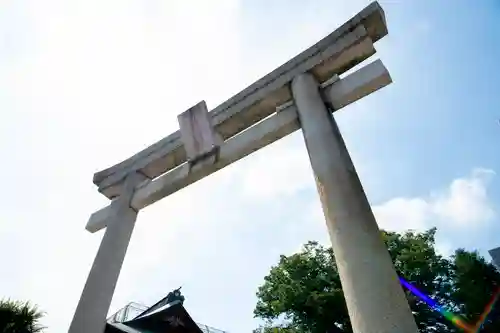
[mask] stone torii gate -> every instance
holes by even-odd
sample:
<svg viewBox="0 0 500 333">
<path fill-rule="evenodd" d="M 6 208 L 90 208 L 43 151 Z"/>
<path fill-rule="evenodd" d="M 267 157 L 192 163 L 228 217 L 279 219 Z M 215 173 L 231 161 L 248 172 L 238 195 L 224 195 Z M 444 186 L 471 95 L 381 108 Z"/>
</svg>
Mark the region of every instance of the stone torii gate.
<svg viewBox="0 0 500 333">
<path fill-rule="evenodd" d="M 107 315 L 138 212 L 159 200 L 274 142 L 301 128 L 305 141 L 333 248 L 354 333 L 417 333 L 417 328 L 365 194 L 332 113 L 391 83 L 390 75 L 379 59 L 351 74 L 340 76 L 346 71 L 370 57 L 376 52 L 373 44 L 387 34 L 385 15 L 379 4 L 374 2 L 325 38 L 209 112 L 204 100 L 178 116 L 180 129 L 121 163 L 95 174 L 94 181 L 100 192 L 111 200 L 110 205 L 92 214 L 85 229 L 92 233 L 105 228 L 104 235 L 78 304 L 69 333 L 92 333 L 103 332 Z"/>
</svg>

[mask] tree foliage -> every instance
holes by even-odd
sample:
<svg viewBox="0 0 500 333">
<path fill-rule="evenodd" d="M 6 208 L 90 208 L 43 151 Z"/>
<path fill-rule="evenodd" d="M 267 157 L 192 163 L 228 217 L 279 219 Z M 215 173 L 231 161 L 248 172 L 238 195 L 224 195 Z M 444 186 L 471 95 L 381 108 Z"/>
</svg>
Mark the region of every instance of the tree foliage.
<svg viewBox="0 0 500 333">
<path fill-rule="evenodd" d="M 44 313 L 40 311 L 36 306 L 32 305 L 28 302 L 24 302 L 9 300 L 0 300 L 0 333 L 29 333 L 42 332 L 44 328 L 40 325 L 39 321 L 43 317 Z"/>
<path fill-rule="evenodd" d="M 288 257 L 282 254 L 278 265 L 272 268 L 270 274 L 266 276 L 264 285 L 260 287 L 257 295 L 259 299 L 255 311 L 255 316 L 268 320 L 276 319 L 281 316 L 291 324 L 285 327 L 297 329 L 302 332 L 310 331 L 315 332 L 328 332 L 335 329 L 332 325 L 347 328 L 349 321 L 346 307 L 340 284 L 340 280 L 331 248 L 325 248 L 314 242 L 309 242 L 304 247 L 304 251 Z M 334 313 L 331 309 L 335 309 Z"/>
<path fill-rule="evenodd" d="M 500 274 L 493 265 L 488 262 L 476 252 L 468 252 L 463 249 L 457 249 L 452 259 L 454 268 L 453 270 L 455 283 L 452 296 L 460 313 L 464 313 L 468 322 L 476 324 L 485 310 L 486 305 L 492 300 L 495 292 L 499 290 L 500 286 Z M 500 332 L 500 304 L 496 305 L 486 319 L 480 333 L 496 333 Z"/>
<path fill-rule="evenodd" d="M 449 274 L 451 267 L 450 261 L 435 253 L 435 237 L 436 229 L 434 228 L 425 232 L 419 233 L 411 231 L 400 234 L 392 232 L 383 232 L 383 238 L 394 264 L 397 274 L 405 279 L 424 293 L 443 305 L 452 306 L 449 300 L 450 293 L 453 282 L 450 278 Z M 415 320 L 421 333 L 440 331 L 438 332 L 454 332 L 453 326 L 438 313 L 432 309 L 423 301 L 413 295 L 409 291 L 405 290 L 406 297 L 414 314 Z"/>
<path fill-rule="evenodd" d="M 316 242 L 308 242 L 299 253 L 288 256 L 280 256 L 279 262 L 264 279 L 263 285 L 259 287 L 257 294 L 258 300 L 254 313 L 256 317 L 264 320 L 266 324 L 258 328 L 254 333 L 315 333 L 352 332 L 348 314 L 332 249 L 322 246 Z M 382 234 L 398 274 L 452 312 L 464 314 L 465 319 L 471 323 L 477 321 L 494 292 L 500 285 L 500 275 L 495 268 L 476 253 L 458 249 L 452 258 L 445 258 L 436 253 L 435 246 L 436 228 L 421 233 L 409 231 L 404 233 L 384 232 Z M 405 290 L 405 293 L 421 333 L 444 333 L 459 332 L 451 323 L 421 300 Z M 500 332 L 500 311 L 497 307 L 490 315 L 484 326 L 484 332 Z"/>
</svg>

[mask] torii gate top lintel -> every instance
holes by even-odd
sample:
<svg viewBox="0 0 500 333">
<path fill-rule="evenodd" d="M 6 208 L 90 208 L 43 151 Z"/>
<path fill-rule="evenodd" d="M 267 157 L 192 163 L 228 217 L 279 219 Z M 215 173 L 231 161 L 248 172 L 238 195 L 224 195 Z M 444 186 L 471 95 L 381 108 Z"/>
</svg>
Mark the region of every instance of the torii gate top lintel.
<svg viewBox="0 0 500 333">
<path fill-rule="evenodd" d="M 230 138 L 275 112 L 278 106 L 292 100 L 289 84 L 294 77 L 305 72 L 312 72 L 320 84 L 335 75 L 339 75 L 376 53 L 373 44 L 387 34 L 385 15 L 378 2 L 373 2 L 340 27 L 317 43 L 240 92 L 212 110 L 209 114 L 216 131 L 224 141 Z M 94 182 L 98 187 L 100 192 L 111 199 L 119 195 L 124 180 L 129 173 L 137 171 L 149 178 L 153 179 L 182 164 L 187 160 L 181 137 L 180 131 L 176 131 L 168 136 L 131 157 L 109 168 L 95 173 Z"/>
</svg>

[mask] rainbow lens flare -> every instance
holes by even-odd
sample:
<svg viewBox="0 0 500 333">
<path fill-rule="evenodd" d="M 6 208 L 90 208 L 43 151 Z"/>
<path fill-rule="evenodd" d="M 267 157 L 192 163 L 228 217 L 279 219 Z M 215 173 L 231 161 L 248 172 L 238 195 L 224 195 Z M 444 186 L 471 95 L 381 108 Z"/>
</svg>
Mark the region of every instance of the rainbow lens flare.
<svg viewBox="0 0 500 333">
<path fill-rule="evenodd" d="M 481 315 L 479 319 L 477 324 L 475 325 L 474 332 L 479 332 L 482 326 L 490 312 L 492 311 L 495 304 L 498 300 L 500 297 L 500 288 L 498 288 L 496 292 L 494 294 L 489 302 L 488 302 L 484 311 Z"/>
<path fill-rule="evenodd" d="M 469 333 L 477 333 L 481 328 L 489 313 L 490 313 L 500 296 L 500 287 L 495 293 L 483 312 L 480 317 L 477 324 L 473 326 L 467 323 L 459 316 L 452 313 L 441 306 L 434 300 L 429 297 L 419 290 L 414 286 L 401 277 L 399 277 L 399 280 L 402 285 L 412 293 L 426 303 L 432 308 L 439 312 L 447 319 L 453 323 L 456 327 L 460 328 Z"/>
<path fill-rule="evenodd" d="M 465 322 L 462 318 L 450 312 L 441 306 L 434 300 L 429 297 L 401 277 L 399 277 L 400 283 L 412 293 L 423 301 L 427 303 L 430 307 L 436 310 L 441 313 L 444 317 L 452 322 L 456 326 L 468 332 L 473 332 L 474 327 Z"/>
</svg>

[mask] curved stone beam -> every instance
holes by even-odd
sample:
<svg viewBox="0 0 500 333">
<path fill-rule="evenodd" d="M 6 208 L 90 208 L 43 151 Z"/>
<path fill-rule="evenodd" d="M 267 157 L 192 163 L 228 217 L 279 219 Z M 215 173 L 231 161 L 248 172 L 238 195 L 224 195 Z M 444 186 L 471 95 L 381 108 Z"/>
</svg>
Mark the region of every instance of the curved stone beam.
<svg viewBox="0 0 500 333">
<path fill-rule="evenodd" d="M 374 2 L 368 6 L 342 26 L 320 41 L 223 103 L 209 113 L 216 130 L 221 136 L 223 140 L 227 140 L 247 128 L 272 114 L 278 106 L 291 99 L 289 84 L 294 77 L 302 73 L 309 72 L 313 73 L 318 82 L 323 82 L 335 74 L 339 75 L 376 53 L 372 44 L 386 35 L 387 31 L 384 12 L 378 3 Z M 118 195 L 123 182 L 127 174 L 137 171 L 153 179 L 178 166 L 186 161 L 186 153 L 180 138 L 180 132 L 176 131 L 168 136 L 126 160 L 105 170 L 98 172 L 94 175 L 94 183 L 99 187 L 99 191 L 111 199 Z"/>
<path fill-rule="evenodd" d="M 278 140 L 300 128 L 296 106 L 289 102 L 287 106 L 270 117 L 228 140 L 221 145 L 216 164 L 197 164 L 190 166 L 189 163 L 185 163 L 152 181 L 148 180 L 140 184 L 136 189 L 131 201 L 131 205 L 134 209 L 139 210 L 209 175 L 242 158 Z M 322 95 L 325 102 L 335 111 L 391 83 L 391 78 L 387 70 L 379 59 L 372 63 L 322 89 Z M 92 214 L 85 228 L 90 232 L 95 232 L 106 227 L 107 220 L 111 217 L 112 211 L 109 206 Z"/>
</svg>

